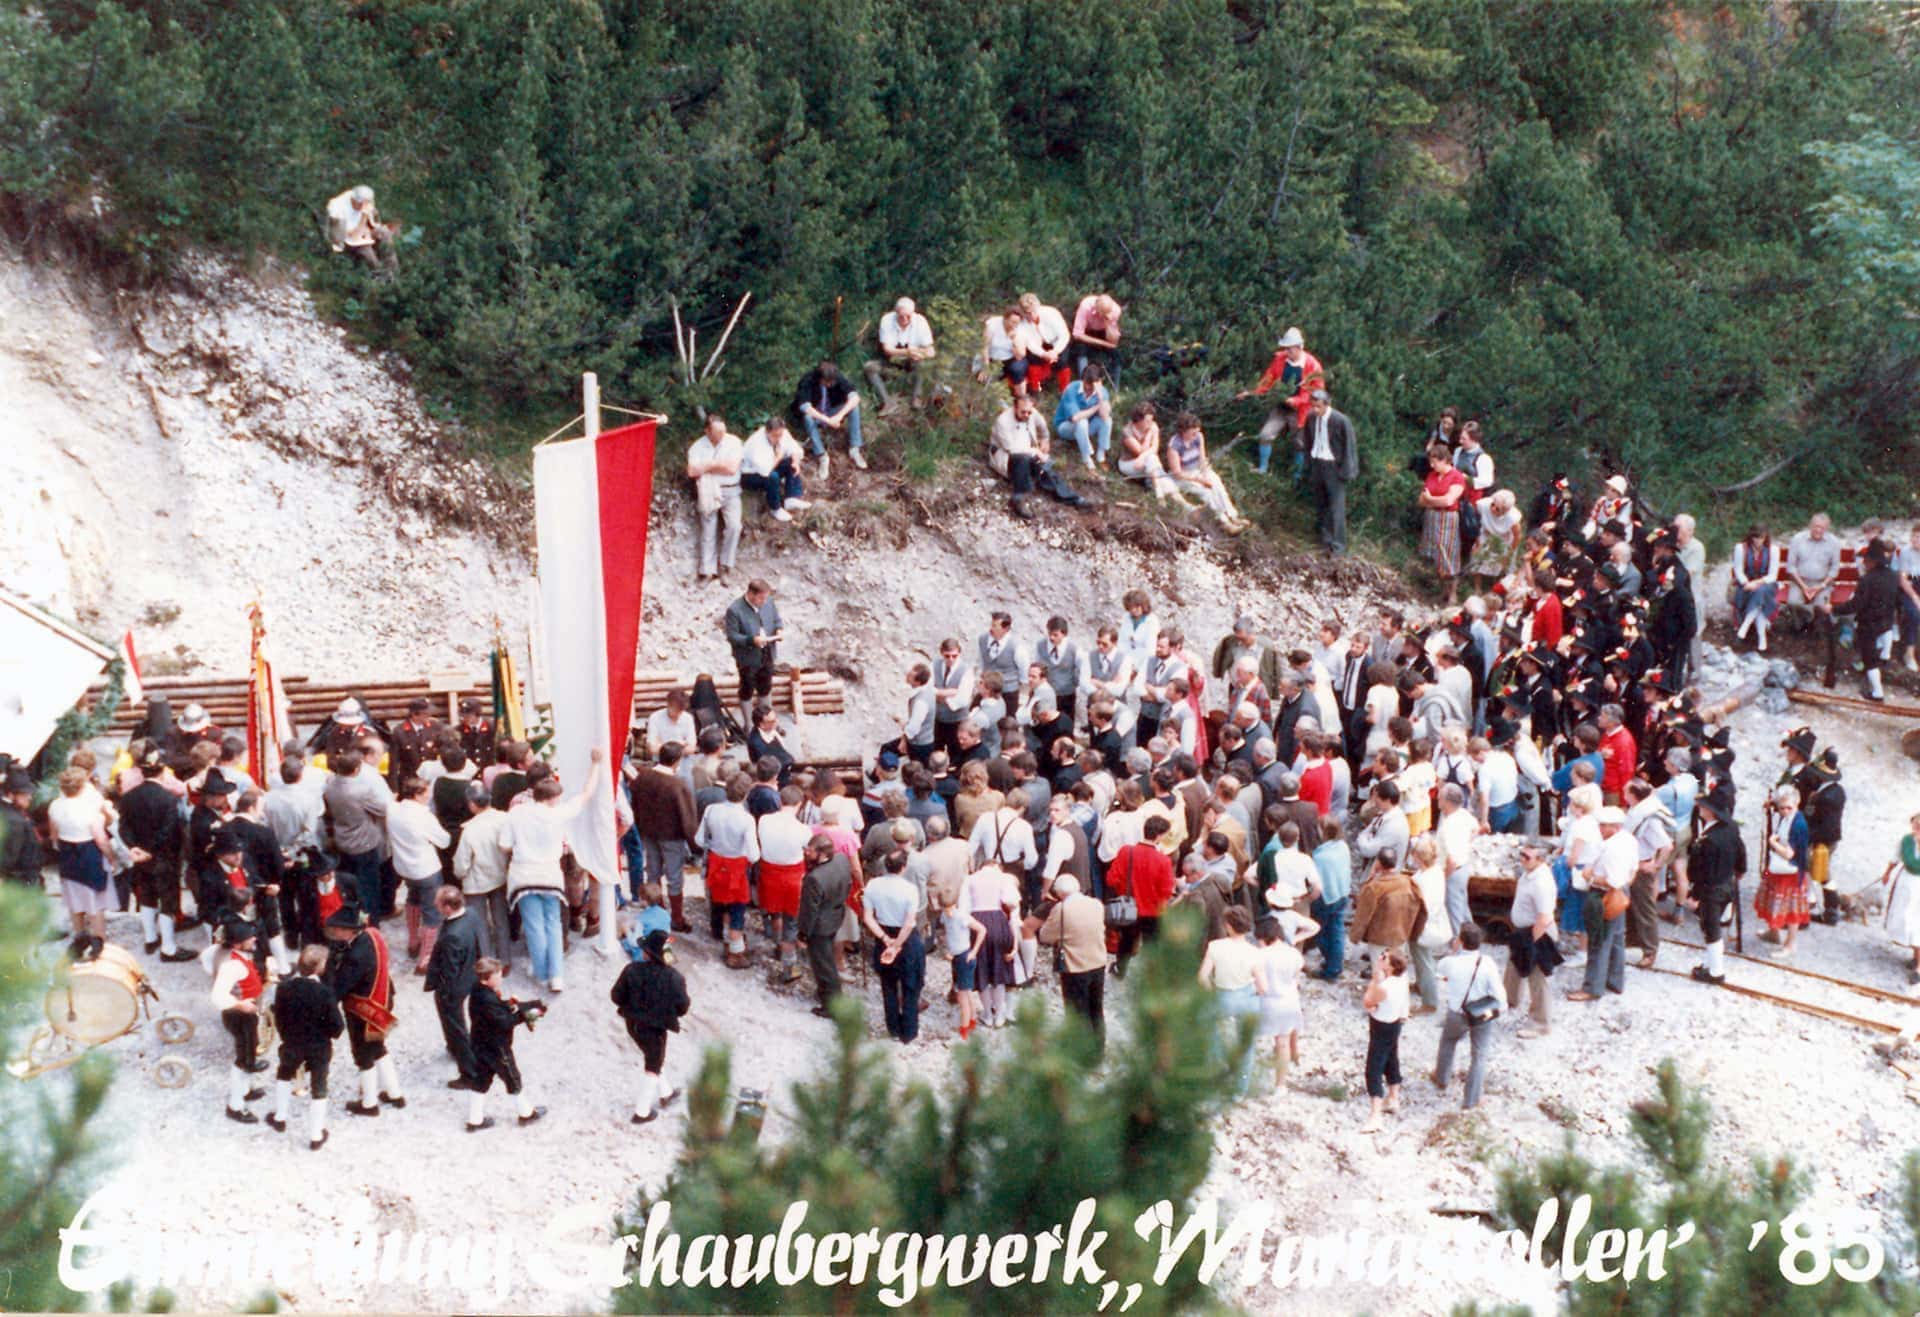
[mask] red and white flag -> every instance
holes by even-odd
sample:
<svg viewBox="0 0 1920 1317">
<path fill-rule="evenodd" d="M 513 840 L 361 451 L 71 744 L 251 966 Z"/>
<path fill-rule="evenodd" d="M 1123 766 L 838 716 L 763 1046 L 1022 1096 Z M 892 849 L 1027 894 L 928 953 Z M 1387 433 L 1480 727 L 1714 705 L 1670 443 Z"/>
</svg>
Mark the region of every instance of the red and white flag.
<svg viewBox="0 0 1920 1317">
<path fill-rule="evenodd" d="M 123 681 L 123 701 L 129 705 L 137 705 L 144 702 L 144 689 L 132 633 L 129 629 L 123 636 L 119 648 L 119 655 L 124 660 L 125 670 Z"/>
<path fill-rule="evenodd" d="M 605 749 L 607 761 L 602 767 L 614 787 L 630 727 L 656 431 L 650 419 L 587 438 L 547 444 L 533 451 L 541 613 L 545 621 L 544 677 L 552 708 L 556 767 L 569 795 L 590 783 L 591 749 Z M 569 824 L 568 843 L 579 865 L 603 882 L 603 936 L 612 939 L 612 890 L 618 879 L 618 849 L 612 789 L 601 789 L 587 809 Z"/>
</svg>

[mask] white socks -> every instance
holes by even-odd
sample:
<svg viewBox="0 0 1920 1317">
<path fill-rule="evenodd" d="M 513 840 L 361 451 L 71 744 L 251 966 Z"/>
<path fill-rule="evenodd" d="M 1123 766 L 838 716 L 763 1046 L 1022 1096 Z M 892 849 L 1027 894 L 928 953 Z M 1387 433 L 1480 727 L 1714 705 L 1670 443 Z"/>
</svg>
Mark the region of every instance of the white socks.
<svg viewBox="0 0 1920 1317">
<path fill-rule="evenodd" d="M 1885 698 L 1882 684 L 1882 671 L 1878 668 L 1871 668 L 1866 673 L 1867 682 L 1870 693 L 1876 698 Z"/>
<path fill-rule="evenodd" d="M 228 1111 L 238 1111 L 244 1109 L 249 1082 L 249 1073 L 236 1065 L 230 1068 L 229 1088 L 227 1102 Z"/>
<path fill-rule="evenodd" d="M 269 938 L 270 956 L 277 971 L 283 978 L 292 976 L 293 970 L 292 955 L 282 934 L 276 934 Z"/>
<path fill-rule="evenodd" d="M 1755 618 L 1757 638 L 1757 649 L 1764 653 L 1767 649 L 1767 634 L 1769 625 L 1768 621 L 1764 616 L 1756 615 Z"/>
<path fill-rule="evenodd" d="M 310 1102 L 308 1112 L 308 1136 L 310 1141 L 317 1142 L 326 1134 L 326 1122 L 328 1103 L 327 1098 L 313 1098 Z"/>
<path fill-rule="evenodd" d="M 484 1108 L 485 1100 L 483 1094 L 475 1092 L 469 1095 L 467 1123 L 469 1127 L 480 1125 L 484 1119 Z"/>
<path fill-rule="evenodd" d="M 534 1109 L 534 1105 L 530 1097 L 523 1088 L 521 1092 L 515 1095 L 516 1110 L 519 1117 L 524 1118 L 531 1116 Z"/>
<path fill-rule="evenodd" d="M 1031 981 L 1034 976 L 1034 970 L 1037 961 L 1038 945 L 1037 939 L 1020 939 L 1018 946 L 1018 955 L 1023 974 L 1023 981 Z"/>
<path fill-rule="evenodd" d="M 289 1119 L 293 1085 L 291 1080 L 277 1080 L 275 1088 L 274 1116 L 277 1121 L 284 1123 Z"/>
<path fill-rule="evenodd" d="M 1724 939 L 1705 944 L 1706 969 L 1709 974 L 1717 977 L 1723 975 L 1725 970 Z"/>
<path fill-rule="evenodd" d="M 138 908 L 138 917 L 143 931 L 145 943 L 152 943 L 158 939 L 158 911 L 140 904 Z"/>
<path fill-rule="evenodd" d="M 377 1063 L 378 1087 L 379 1093 L 391 1098 L 400 1098 L 404 1096 L 401 1091 L 396 1064 L 390 1056 L 384 1056 Z"/>
<path fill-rule="evenodd" d="M 1749 612 L 1743 619 L 1736 633 L 1736 638 L 1744 638 L 1752 627 L 1758 615 Z"/>
<path fill-rule="evenodd" d="M 657 1110 L 661 1085 L 658 1077 L 650 1072 L 643 1072 L 634 1114 L 643 1118 L 651 1117 Z"/>
<path fill-rule="evenodd" d="M 361 1093 L 360 1102 L 362 1107 L 377 1107 L 379 1100 L 379 1087 L 375 1070 L 371 1068 L 359 1071 Z"/>
<path fill-rule="evenodd" d="M 178 948 L 175 939 L 175 919 L 171 916 L 160 912 L 157 916 L 158 936 L 160 940 L 162 954 L 169 955 L 176 953 Z"/>
</svg>

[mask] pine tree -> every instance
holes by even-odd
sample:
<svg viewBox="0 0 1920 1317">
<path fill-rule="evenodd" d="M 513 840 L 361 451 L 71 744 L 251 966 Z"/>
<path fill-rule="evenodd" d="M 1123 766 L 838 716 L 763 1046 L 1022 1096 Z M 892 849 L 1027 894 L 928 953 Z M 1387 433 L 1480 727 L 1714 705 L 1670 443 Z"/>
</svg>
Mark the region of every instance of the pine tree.
<svg viewBox="0 0 1920 1317">
<path fill-rule="evenodd" d="M 1756 1158 L 1744 1178 L 1715 1171 L 1707 1165 L 1712 1112 L 1704 1097 L 1684 1084 L 1672 1059 L 1658 1067 L 1656 1095 L 1633 1106 L 1630 1125 L 1653 1169 L 1651 1177 L 1629 1168 L 1599 1168 L 1576 1152 L 1570 1139 L 1564 1150 L 1500 1172 L 1498 1198 L 1501 1228 L 1531 1232 L 1542 1204 L 1558 1201 L 1557 1222 L 1544 1240 L 1542 1260 L 1558 1266 L 1567 1245 L 1568 1217 L 1577 1198 L 1590 1196 L 1592 1216 L 1582 1235 L 1581 1256 L 1600 1230 L 1676 1231 L 1690 1221 L 1697 1235 L 1667 1252 L 1667 1275 L 1659 1280 L 1576 1282 L 1566 1292 L 1569 1317 L 1615 1317 L 1744 1312 L 1816 1315 L 1913 1311 L 1920 1302 L 1920 1287 L 1904 1277 L 1891 1257 L 1872 1281 L 1855 1282 L 1867 1251 L 1840 1239 L 1819 1243 L 1835 1264 L 1812 1284 L 1796 1285 L 1783 1274 L 1783 1266 L 1819 1268 L 1812 1254 L 1797 1255 L 1785 1224 L 1808 1194 L 1808 1177 L 1787 1158 Z M 1902 1165 L 1899 1203 L 1910 1244 L 1920 1237 L 1920 1154 L 1910 1154 Z M 1769 1223 L 1766 1234 L 1755 1241 L 1752 1231 L 1755 1222 Z"/>
<path fill-rule="evenodd" d="M 93 1124 L 107 1095 L 113 1072 L 111 1060 L 98 1052 L 65 1069 L 29 1081 L 0 1073 L 0 1275 L 7 1278 L 4 1306 L 10 1311 L 71 1310 L 77 1297 L 58 1282 L 59 1235 L 84 1199 L 99 1162 Z M 43 1020 L 41 1002 L 47 979 L 41 939 L 46 927 L 46 902 L 41 893 L 9 884 L 0 887 L 0 1047 L 9 1059 L 24 1053 L 29 1035 Z"/>
<path fill-rule="evenodd" d="M 655 1200 L 672 1204 L 671 1225 L 684 1245 L 702 1234 L 756 1237 L 775 1234 L 790 1203 L 808 1202 L 805 1230 L 817 1237 L 835 1231 L 997 1237 L 1067 1225 L 1083 1198 L 1099 1205 L 1093 1228 L 1109 1234 L 1097 1257 L 1109 1281 L 1144 1285 L 1132 1313 L 1188 1313 L 1208 1300 L 1192 1252 L 1162 1286 L 1151 1283 L 1159 1236 L 1145 1241 L 1133 1232 L 1135 1217 L 1164 1199 L 1180 1210 L 1204 1180 L 1213 1149 L 1209 1122 L 1229 1100 L 1231 1075 L 1248 1039 L 1223 1047 L 1213 997 L 1194 981 L 1202 934 L 1199 919 L 1176 909 L 1126 982 L 1124 1029 L 1114 1023 L 1104 1061 L 1079 1017 L 1053 1017 L 1035 999 L 1023 1003 L 1012 1038 L 991 1050 L 978 1040 L 955 1049 L 953 1080 L 937 1090 L 924 1081 L 901 1082 L 882 1050 L 867 1042 L 858 1004 L 844 997 L 835 1007 L 837 1050 L 825 1073 L 791 1091 L 792 1134 L 776 1146 L 729 1110 L 730 1065 L 723 1050 L 709 1053 L 689 1094 L 685 1147 L 658 1200 L 643 1196 L 617 1230 L 642 1236 Z M 614 1297 L 619 1312 L 885 1311 L 872 1278 L 860 1288 L 700 1283 L 623 1287 Z M 983 1277 L 962 1289 L 922 1291 L 915 1306 L 940 1312 L 1000 1305 L 1030 1311 L 1092 1311 L 1101 1301 L 1100 1285 L 1064 1285 L 1057 1264 L 1044 1284 L 994 1290 Z"/>
</svg>

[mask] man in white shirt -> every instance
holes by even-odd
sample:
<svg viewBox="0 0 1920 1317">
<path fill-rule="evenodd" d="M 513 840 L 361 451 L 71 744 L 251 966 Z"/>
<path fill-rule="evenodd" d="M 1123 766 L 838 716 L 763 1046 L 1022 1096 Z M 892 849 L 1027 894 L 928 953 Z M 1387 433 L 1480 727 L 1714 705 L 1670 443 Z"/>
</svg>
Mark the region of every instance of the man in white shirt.
<svg viewBox="0 0 1920 1317">
<path fill-rule="evenodd" d="M 978 818 L 969 837 L 969 847 L 976 869 L 995 864 L 1018 876 L 1039 865 L 1041 859 L 1031 826 L 1025 818 L 1026 793 L 1017 788 L 1008 794 L 1002 806 Z"/>
<path fill-rule="evenodd" d="M 1458 784 L 1450 782 L 1441 786 L 1439 793 L 1439 817 L 1435 826 L 1442 848 L 1442 861 L 1446 870 L 1446 906 L 1450 921 L 1456 929 L 1471 921 L 1468 894 L 1472 846 L 1481 829 L 1479 819 L 1465 807 L 1464 793 Z"/>
<path fill-rule="evenodd" d="M 1604 990 L 1623 994 L 1625 978 L 1625 910 L 1611 919 L 1604 918 L 1604 902 L 1608 891 L 1630 892 L 1640 864 L 1640 844 L 1625 826 L 1626 812 L 1617 806 L 1605 806 L 1598 812 L 1597 821 L 1602 840 L 1597 858 L 1586 868 L 1587 891 L 1584 910 L 1589 942 L 1589 955 L 1582 990 L 1569 994 L 1569 1001 L 1597 1001 Z"/>
<path fill-rule="evenodd" d="M 910 377 L 912 388 L 911 404 L 916 411 L 922 406 L 925 372 L 918 368 L 921 362 L 930 361 L 935 355 L 933 333 L 925 316 L 917 312 L 912 298 L 900 297 L 891 313 L 882 319 L 877 334 L 881 357 L 865 362 L 864 375 L 879 399 L 882 415 L 891 410 L 893 404 L 883 375 L 890 370 Z"/>
<path fill-rule="evenodd" d="M 1622 792 L 1627 804 L 1626 830 L 1634 837 L 1638 851 L 1638 867 L 1632 883 L 1628 922 L 1629 942 L 1643 952 L 1638 968 L 1652 968 L 1657 957 L 1660 936 L 1657 900 L 1663 877 L 1674 851 L 1675 823 L 1667 808 L 1644 778 L 1631 778 Z"/>
<path fill-rule="evenodd" d="M 1530 838 L 1520 846 L 1521 874 L 1517 881 L 1509 915 L 1516 941 L 1510 948 L 1503 984 L 1507 999 L 1517 1007 L 1521 999 L 1523 983 L 1530 1000 L 1531 1024 L 1520 1031 L 1522 1038 L 1544 1036 L 1550 1029 L 1547 975 L 1536 960 L 1542 939 L 1552 939 L 1556 925 L 1557 883 L 1549 863 L 1549 849 L 1541 840 Z M 1522 951 L 1521 937 L 1527 939 Z"/>
<path fill-rule="evenodd" d="M 936 747 L 935 712 L 936 694 L 928 664 L 914 664 L 907 677 L 909 691 L 907 713 L 902 725 L 902 733 L 898 746 L 914 762 L 925 765 Z"/>
<path fill-rule="evenodd" d="M 1475 783 L 1484 830 L 1490 833 L 1505 834 L 1517 831 L 1520 814 L 1518 798 L 1519 770 L 1510 748 L 1516 736 L 1512 723 L 1496 722 L 1490 729 L 1491 739 L 1485 742 L 1478 738 L 1470 743 L 1470 754 L 1475 763 Z"/>
<path fill-rule="evenodd" d="M 376 208 L 374 191 L 370 186 L 358 185 L 330 199 L 326 208 L 329 242 L 333 253 L 346 255 L 372 269 L 391 276 L 397 268 L 396 238 L 398 226 L 381 222 Z"/>
<path fill-rule="evenodd" d="M 741 469 L 744 452 L 742 442 L 728 431 L 725 418 L 716 412 L 708 414 L 704 433 L 689 448 L 685 469 L 687 477 L 695 482 L 700 534 L 698 577 L 703 580 L 731 571 L 735 564 L 741 529 Z M 716 561 L 716 539 L 721 518 L 725 520 L 725 537 Z"/>
<path fill-rule="evenodd" d="M 804 485 L 800 472 L 803 451 L 782 417 L 776 414 L 750 434 L 743 447 L 740 477 L 742 489 L 763 493 L 771 517 L 780 521 L 791 521 L 791 509 L 804 510 L 812 504 L 804 497 Z"/>
<path fill-rule="evenodd" d="M 1450 1080 L 1455 1049 L 1462 1035 L 1468 1036 L 1471 1052 L 1463 1109 L 1471 1109 L 1479 1103 L 1484 1088 L 1485 1066 L 1492 1045 L 1494 1018 L 1473 1024 L 1466 1015 L 1466 1004 L 1492 998 L 1503 1009 L 1508 1001 L 1499 972 L 1483 952 L 1483 934 L 1478 925 L 1469 922 L 1459 927 L 1456 937 L 1461 950 L 1442 959 L 1436 968 L 1442 981 L 1444 1015 L 1436 1067 L 1431 1079 L 1443 1092 Z"/>
<path fill-rule="evenodd" d="M 1036 410 L 1030 397 L 1022 393 L 996 419 L 992 428 L 989 461 L 994 471 L 1008 480 L 1012 488 L 1012 509 L 1017 516 L 1030 519 L 1033 514 L 1027 503 L 1028 496 L 1036 489 L 1074 507 L 1085 501 L 1061 480 L 1050 464 L 1050 438 L 1046 422 Z"/>
</svg>

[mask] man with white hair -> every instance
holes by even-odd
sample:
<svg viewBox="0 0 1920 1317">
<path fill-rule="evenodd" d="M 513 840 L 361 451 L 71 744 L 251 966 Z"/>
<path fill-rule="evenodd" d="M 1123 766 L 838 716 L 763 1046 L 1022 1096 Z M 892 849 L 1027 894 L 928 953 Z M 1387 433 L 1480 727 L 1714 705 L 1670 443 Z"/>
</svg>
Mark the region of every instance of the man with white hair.
<svg viewBox="0 0 1920 1317">
<path fill-rule="evenodd" d="M 917 411 L 922 405 L 925 373 L 919 363 L 930 361 L 935 355 L 934 338 L 927 318 L 917 311 L 913 299 L 903 296 L 896 301 L 892 313 L 882 318 L 877 335 L 881 356 L 866 362 L 863 369 L 865 377 L 880 400 L 880 409 L 883 414 L 892 410 L 892 401 L 885 380 L 887 371 L 911 380 L 911 404 Z"/>
<path fill-rule="evenodd" d="M 1784 570 L 1788 583 L 1787 604 L 1812 608 L 1828 601 L 1839 569 L 1841 546 L 1838 538 L 1831 534 L 1831 519 L 1825 512 L 1814 514 L 1806 528 L 1793 536 L 1788 547 Z"/>
<path fill-rule="evenodd" d="M 1039 925 L 1036 936 L 1040 943 L 1062 947 L 1065 968 L 1061 976 L 1062 1001 L 1067 1011 L 1083 1016 L 1099 1040 L 1104 1041 L 1104 982 L 1107 959 L 1105 918 L 1102 903 L 1082 891 L 1080 882 L 1069 874 L 1055 879 L 1051 891 L 1054 903 Z"/>
<path fill-rule="evenodd" d="M 332 198 L 326 206 L 329 244 L 335 254 L 344 254 L 374 270 L 391 272 L 397 268 L 396 240 L 398 225 L 380 223 L 376 209 L 373 189 L 365 185 L 358 185 Z"/>
<path fill-rule="evenodd" d="M 1599 853 L 1585 871 L 1588 888 L 1584 898 L 1584 914 L 1589 950 L 1583 988 L 1568 995 L 1570 1001 L 1599 1001 L 1603 991 L 1623 994 L 1625 978 L 1625 909 L 1608 919 L 1604 906 L 1609 892 L 1629 893 L 1641 863 L 1640 844 L 1626 826 L 1626 812 L 1615 804 L 1600 809 L 1597 819 L 1602 840 Z"/>
</svg>

